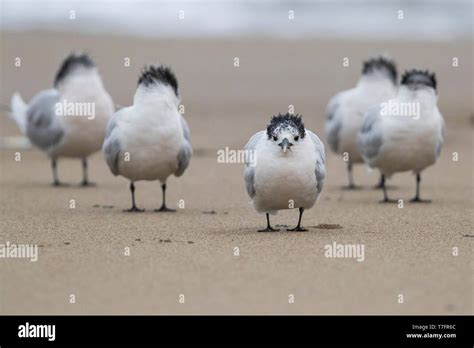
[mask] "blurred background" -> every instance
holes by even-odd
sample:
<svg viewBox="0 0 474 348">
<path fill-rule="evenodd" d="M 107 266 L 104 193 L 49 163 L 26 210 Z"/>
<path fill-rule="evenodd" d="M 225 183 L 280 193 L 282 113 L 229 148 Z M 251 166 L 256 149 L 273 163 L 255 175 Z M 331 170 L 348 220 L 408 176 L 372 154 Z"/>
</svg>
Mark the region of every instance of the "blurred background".
<svg viewBox="0 0 474 348">
<path fill-rule="evenodd" d="M 448 40 L 469 38 L 472 32 L 472 0 L 388 0 L 384 1 L 370 0 L 264 0 L 260 1 L 236 0 L 140 1 L 108 0 L 94 1 L 4 1 L 2 5 L 3 29 L 16 31 L 43 30 L 97 34 L 111 34 L 123 36 L 190 38 L 236 38 L 263 37 L 292 39 L 301 38 L 428 40 Z M 69 22 L 70 11 L 75 11 L 75 20 Z M 398 17 L 398 11 L 403 11 L 403 19 Z M 295 20 L 289 21 L 288 16 L 294 16 Z"/>
<path fill-rule="evenodd" d="M 399 314 L 472 314 L 472 265 L 473 153 L 473 0 L 469 0 L 201 1 L 0 1 L 0 192 L 0 240 L 42 245 L 39 263 L 0 262 L 0 298 L 0 312 L 10 314 L 144 313 Z M 361 166 L 355 168 L 355 179 L 364 189 L 353 192 L 340 190 L 347 180 L 344 161 L 326 149 L 327 175 L 321 200 L 303 219 L 311 231 L 300 235 L 281 233 L 263 236 L 255 232 L 265 220 L 248 203 L 241 164 L 219 165 L 215 159 L 219 148 L 242 149 L 252 134 L 265 128 L 272 115 L 287 112 L 290 106 L 304 117 L 305 126 L 324 138 L 324 110 L 332 95 L 354 86 L 360 78 L 363 60 L 386 53 L 396 61 L 400 76 L 405 69 L 420 68 L 435 71 L 438 81 L 438 105 L 447 125 L 441 158 L 423 176 L 422 195 L 433 200 L 433 205 L 407 205 L 405 210 L 378 204 L 380 192 L 370 189 L 378 181 L 378 173 Z M 111 174 L 99 152 L 90 159 L 90 178 L 99 185 L 87 190 L 74 185 L 82 178 L 78 160 L 59 160 L 59 177 L 73 186 L 62 189 L 51 189 L 51 169 L 45 155 L 21 140 L 19 129 L 8 116 L 10 98 L 16 90 L 28 101 L 42 89 L 51 88 L 59 65 L 70 52 L 88 52 L 97 64 L 106 89 L 117 105 L 131 105 L 140 71 L 145 64 L 160 62 L 171 66 L 176 74 L 194 149 L 191 165 L 183 177 L 170 179 L 167 194 L 169 202 L 185 199 L 187 208 L 175 215 L 158 216 L 151 211 L 139 216 L 121 213 L 130 203 L 128 181 Z M 322 249 L 331 242 L 366 244 L 366 260 L 362 263 L 325 258 Z M 144 182 L 137 183 L 138 203 L 148 210 L 158 206 L 160 194 L 158 183 Z M 412 174 L 398 174 L 390 182 L 395 197 L 412 198 L 416 184 Z M 295 211 L 286 211 L 273 218 L 273 224 L 294 224 Z M 72 306 L 65 299 L 73 290 L 78 296 L 78 304 Z M 122 257 L 123 246 L 133 247 L 132 258 Z M 186 306 L 179 304 L 176 299 L 180 292 L 186 293 Z M 318 224 L 341 225 L 342 229 L 320 229 Z M 401 291 L 406 297 L 405 305 L 397 304 L 396 297 Z M 296 293 L 296 303 L 288 306 L 288 293 Z M 242 258 L 233 257 L 233 247 L 240 246 Z M 68 203 L 74 197 L 78 206 L 72 213 Z M 14 161 L 16 151 L 21 151 L 22 162 Z M 459 247 L 459 257 L 453 257 L 452 247 Z M 453 153 L 459 154 L 459 161 L 453 162 Z"/>
</svg>

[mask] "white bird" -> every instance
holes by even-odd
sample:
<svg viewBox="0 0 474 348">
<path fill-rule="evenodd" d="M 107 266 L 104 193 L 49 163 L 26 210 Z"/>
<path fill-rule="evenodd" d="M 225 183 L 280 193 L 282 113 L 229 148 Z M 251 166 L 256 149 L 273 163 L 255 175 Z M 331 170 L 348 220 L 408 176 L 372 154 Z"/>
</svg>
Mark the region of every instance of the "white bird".
<svg viewBox="0 0 474 348">
<path fill-rule="evenodd" d="M 135 189 L 134 182 L 141 180 L 159 180 L 162 188 L 162 207 L 156 211 L 166 212 L 175 210 L 167 208 L 165 199 L 166 185 L 167 178 L 172 174 L 178 177 L 184 173 L 189 164 L 192 153 L 189 128 L 184 118 L 178 111 L 180 101 L 177 78 L 169 68 L 162 66 L 151 66 L 144 69 L 138 81 L 138 85 L 132 106 L 126 107 L 116 112 L 111 119 L 108 125 L 103 150 L 107 164 L 114 175 L 120 175 L 129 179 L 132 198 L 132 208 L 126 211 L 144 211 L 136 206 L 134 193 Z"/>
<path fill-rule="evenodd" d="M 333 97 L 329 102 L 326 109 L 326 117 L 325 128 L 326 138 L 332 150 L 336 153 L 342 155 L 347 163 L 347 168 L 349 183 L 347 188 L 352 189 L 356 188 L 353 178 L 352 170 L 354 164 L 363 163 L 363 159 L 359 152 L 357 145 L 357 135 L 362 124 L 364 114 L 370 106 L 394 97 L 397 90 L 397 70 L 394 62 L 383 57 L 379 57 L 370 59 L 364 62 L 363 67 L 362 74 L 355 88 L 340 92 Z"/>
<path fill-rule="evenodd" d="M 261 131 L 253 135 L 245 147 L 246 163 L 244 175 L 247 191 L 253 203 L 255 209 L 260 213 L 266 213 L 267 227 L 258 232 L 279 231 L 271 227 L 270 223 L 269 214 L 276 214 L 278 210 L 299 208 L 299 218 L 297 226 L 289 231 L 307 231 L 301 225 L 302 216 L 305 209 L 310 209 L 318 200 L 322 189 L 325 176 L 325 155 L 324 146 L 315 133 L 305 129 L 301 116 L 288 114 L 273 116 L 266 130 Z"/>
<path fill-rule="evenodd" d="M 372 107 L 366 114 L 363 125 L 358 137 L 358 144 L 365 161 L 370 167 L 378 168 L 382 175 L 382 186 L 384 194 L 384 202 L 392 202 L 388 198 L 385 186 L 385 179 L 397 172 L 412 171 L 416 174 L 416 194 L 411 202 L 428 202 L 420 199 L 420 190 L 421 172 L 429 166 L 435 163 L 440 154 L 444 136 L 444 120 L 437 106 L 436 77 L 427 71 L 411 70 L 403 75 L 398 95 L 393 99 L 381 105 Z"/>
<path fill-rule="evenodd" d="M 87 157 L 101 149 L 107 124 L 114 111 L 114 105 L 111 98 L 105 89 L 97 69 L 89 56 L 71 54 L 65 59 L 56 75 L 53 89 L 43 90 L 33 97 L 28 106 L 18 93 L 14 94 L 11 101 L 11 115 L 19 127 L 22 133 L 28 137 L 31 142 L 48 155 L 51 159 L 53 174 L 53 185 L 57 186 L 61 184 L 57 174 L 57 159 L 61 157 L 81 158 L 83 167 L 83 178 L 82 185 L 86 186 L 90 184 L 87 175 Z"/>
</svg>

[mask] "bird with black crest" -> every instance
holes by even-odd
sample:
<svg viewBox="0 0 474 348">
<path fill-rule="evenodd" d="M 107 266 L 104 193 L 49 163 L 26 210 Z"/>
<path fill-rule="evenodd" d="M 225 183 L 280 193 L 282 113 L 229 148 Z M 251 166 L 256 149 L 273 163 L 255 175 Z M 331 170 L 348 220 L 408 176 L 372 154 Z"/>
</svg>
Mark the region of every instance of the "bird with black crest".
<svg viewBox="0 0 474 348">
<path fill-rule="evenodd" d="M 258 132 L 252 136 L 245 147 L 246 156 L 244 177 L 247 191 L 257 212 L 266 214 L 267 226 L 258 232 L 270 232 L 279 230 L 272 227 L 270 223 L 270 214 L 276 214 L 279 210 L 292 209 L 299 209 L 299 219 L 296 227 L 287 231 L 307 231 L 301 224 L 304 211 L 313 207 L 319 198 L 322 190 L 325 177 L 325 153 L 324 146 L 316 134 L 305 128 L 301 115 L 287 114 L 272 117 L 267 129 Z"/>
<path fill-rule="evenodd" d="M 388 198 L 385 182 L 387 178 L 398 172 L 413 171 L 416 177 L 416 195 L 410 202 L 430 202 L 420 198 L 421 172 L 435 163 L 440 155 L 444 137 L 444 119 L 437 106 L 437 81 L 434 73 L 413 69 L 403 75 L 397 96 L 384 105 L 371 107 L 366 115 L 360 132 L 358 136 L 358 146 L 365 161 L 370 167 L 378 169 L 382 176 L 382 185 L 384 197 L 382 202 L 398 202 Z"/>
<path fill-rule="evenodd" d="M 57 163 L 59 158 L 78 158 L 82 160 L 83 174 L 82 186 L 87 186 L 91 184 L 88 179 L 87 158 L 102 147 L 107 124 L 114 111 L 114 105 L 112 99 L 105 89 L 102 80 L 92 59 L 87 54 L 70 54 L 62 63 L 56 75 L 53 88 L 42 91 L 36 94 L 27 105 L 18 93 L 14 94 L 11 101 L 11 115 L 24 135 L 35 145 L 50 157 L 53 173 L 53 185 L 58 186 L 62 184 L 59 179 L 57 171 Z"/>
<path fill-rule="evenodd" d="M 162 193 L 162 207 L 154 211 L 171 212 L 176 211 L 166 206 L 166 198 L 167 180 L 170 175 L 181 176 L 188 167 L 192 154 L 189 128 L 185 119 L 179 112 L 180 96 L 178 92 L 178 82 L 171 69 L 162 65 L 154 66 L 152 65 L 144 68 L 138 80 L 138 85 L 134 96 L 133 105 L 121 109 L 115 113 L 108 124 L 103 149 L 106 161 L 111 171 L 115 176 L 120 175 L 130 180 L 130 187 L 132 199 L 132 207 L 126 211 L 139 212 L 144 210 L 137 207 L 135 199 L 135 182 L 143 180 L 160 182 Z"/>
<path fill-rule="evenodd" d="M 361 127 L 364 115 L 368 108 L 374 105 L 394 97 L 397 91 L 397 69 L 393 60 L 383 57 L 376 57 L 368 60 L 363 63 L 362 75 L 359 79 L 355 87 L 338 93 L 329 102 L 326 109 L 325 131 L 327 141 L 332 151 L 341 156 L 347 164 L 348 182 L 347 189 L 353 189 L 357 188 L 354 182 L 353 173 L 353 165 L 364 162 L 357 146 L 357 135 Z"/>
</svg>

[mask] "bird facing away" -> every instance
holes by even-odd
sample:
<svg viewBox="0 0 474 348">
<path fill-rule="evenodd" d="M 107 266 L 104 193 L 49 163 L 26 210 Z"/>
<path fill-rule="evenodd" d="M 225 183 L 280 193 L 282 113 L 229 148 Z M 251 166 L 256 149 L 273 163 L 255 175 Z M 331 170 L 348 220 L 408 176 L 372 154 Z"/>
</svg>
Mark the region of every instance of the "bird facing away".
<svg viewBox="0 0 474 348">
<path fill-rule="evenodd" d="M 310 209 L 317 201 L 321 193 L 325 176 L 325 155 L 324 146 L 316 134 L 305 128 L 301 116 L 288 114 L 273 116 L 266 130 L 261 131 L 253 135 L 245 146 L 246 159 L 244 177 L 248 194 L 252 200 L 254 207 L 258 212 L 266 214 L 267 222 L 267 227 L 258 232 L 279 231 L 271 227 L 270 223 L 269 214 L 276 214 L 279 210 L 299 208 L 299 217 L 297 226 L 287 231 L 307 231 L 301 225 L 302 216 L 305 209 Z"/>
<path fill-rule="evenodd" d="M 397 96 L 388 102 L 396 112 L 387 113 L 387 109 L 382 105 L 373 107 L 368 110 L 358 137 L 358 146 L 365 161 L 370 167 L 378 168 L 382 176 L 384 198 L 382 202 L 392 202 L 387 196 L 385 185 L 385 179 L 397 172 L 412 171 L 416 174 L 416 194 L 411 202 L 428 202 L 420 199 L 420 190 L 421 172 L 430 165 L 434 164 L 439 156 L 443 142 L 444 126 L 444 120 L 437 106 L 437 85 L 435 75 L 426 71 L 410 70 L 403 75 L 400 88 Z M 417 112 L 400 112 L 403 106 L 405 111 L 412 110 Z M 405 106 L 412 106 L 411 109 Z"/>
<path fill-rule="evenodd" d="M 144 69 L 139 78 L 133 105 L 121 109 L 115 113 L 108 124 L 103 150 L 107 164 L 114 175 L 120 175 L 129 179 L 132 198 L 132 208 L 126 211 L 144 211 L 135 205 L 135 189 L 134 182 L 141 180 L 159 180 L 162 188 L 162 207 L 156 211 L 164 212 L 175 211 L 166 207 L 165 195 L 167 178 L 172 174 L 178 177 L 182 175 L 188 166 L 192 155 L 192 149 L 190 141 L 190 132 L 186 121 L 178 111 L 180 100 L 177 80 L 174 74 L 168 67 L 160 66 L 149 66 Z"/>
<path fill-rule="evenodd" d="M 85 54 L 79 55 L 71 54 L 63 61 L 54 81 L 54 88 L 41 91 L 26 104 L 18 93 L 14 94 L 11 101 L 12 116 L 23 134 L 27 136 L 31 142 L 50 157 L 53 171 L 53 185 L 57 186 L 61 185 L 57 172 L 57 160 L 61 157 L 82 158 L 83 172 L 82 186 L 86 186 L 90 184 L 87 173 L 87 157 L 101 149 L 107 124 L 114 111 L 113 101 L 105 89 L 97 69 L 91 58 Z"/>
<path fill-rule="evenodd" d="M 349 183 L 347 189 L 356 189 L 354 182 L 352 170 L 354 164 L 363 163 L 363 159 L 359 152 L 357 145 L 357 135 L 362 124 L 364 114 L 370 106 L 382 102 L 395 96 L 397 89 L 397 70 L 394 62 L 384 57 L 378 57 L 367 60 L 363 64 L 362 74 L 355 88 L 343 91 L 335 95 L 329 102 L 326 109 L 326 117 L 325 128 L 326 138 L 332 151 L 343 156 L 344 160 L 347 161 L 347 169 Z"/>
</svg>

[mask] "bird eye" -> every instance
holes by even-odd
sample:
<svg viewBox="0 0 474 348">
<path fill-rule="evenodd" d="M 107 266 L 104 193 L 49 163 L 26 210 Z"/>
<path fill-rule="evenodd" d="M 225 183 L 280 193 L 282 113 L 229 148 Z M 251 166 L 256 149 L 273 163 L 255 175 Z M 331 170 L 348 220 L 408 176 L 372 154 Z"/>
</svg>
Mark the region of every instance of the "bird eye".
<svg viewBox="0 0 474 348">
<path fill-rule="evenodd" d="M 275 136 L 273 136 L 273 140 L 276 141 L 279 139 Z"/>
<path fill-rule="evenodd" d="M 299 139 L 299 136 L 295 136 L 294 139 L 296 141 L 300 140 Z"/>
</svg>

